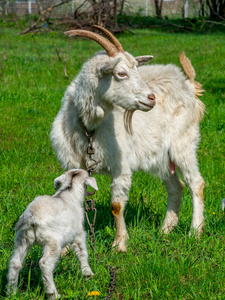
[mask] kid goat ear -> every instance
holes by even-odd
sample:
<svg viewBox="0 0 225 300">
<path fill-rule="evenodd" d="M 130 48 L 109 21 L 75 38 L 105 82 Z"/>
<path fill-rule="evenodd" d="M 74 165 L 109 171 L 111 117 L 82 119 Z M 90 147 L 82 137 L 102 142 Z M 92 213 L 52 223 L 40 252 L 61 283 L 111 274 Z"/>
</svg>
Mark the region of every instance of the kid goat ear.
<svg viewBox="0 0 225 300">
<path fill-rule="evenodd" d="M 91 186 L 93 188 L 97 191 L 98 189 L 97 183 L 95 178 L 93 177 L 89 177 L 85 179 L 85 183 L 87 186 Z"/>
</svg>

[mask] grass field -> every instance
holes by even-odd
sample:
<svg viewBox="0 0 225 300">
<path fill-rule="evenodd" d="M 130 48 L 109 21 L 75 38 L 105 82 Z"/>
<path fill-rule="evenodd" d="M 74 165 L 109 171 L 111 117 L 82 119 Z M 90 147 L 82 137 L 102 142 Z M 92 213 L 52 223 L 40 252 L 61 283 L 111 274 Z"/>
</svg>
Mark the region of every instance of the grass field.
<svg viewBox="0 0 225 300">
<path fill-rule="evenodd" d="M 154 63 L 172 63 L 179 65 L 178 55 L 183 50 L 190 59 L 197 72 L 197 80 L 202 83 L 206 91 L 202 99 L 206 106 L 207 112 L 201 124 L 201 140 L 198 153 L 200 170 L 205 182 L 205 216 L 206 224 L 200 240 L 188 237 L 192 214 L 192 206 L 190 192 L 185 187 L 179 225 L 169 236 L 160 236 L 160 229 L 165 215 L 167 199 L 165 187 L 159 179 L 141 172 L 133 174 L 133 183 L 130 193 L 130 200 L 126 208 L 126 221 L 130 238 L 126 254 L 114 253 L 111 248 L 115 232 L 113 218 L 110 211 L 110 177 L 97 175 L 99 190 L 94 197 L 98 211 L 96 226 L 96 251 L 100 257 L 100 263 L 91 249 L 88 241 L 90 266 L 95 274 L 92 280 L 86 281 L 81 275 L 76 257 L 71 253 L 61 259 L 55 271 L 55 282 L 62 299 L 92 299 L 87 294 L 95 290 L 100 292 L 99 300 L 106 296 L 111 274 L 105 264 L 115 267 L 117 277 L 116 292 L 111 299 L 225 299 L 225 216 L 221 209 L 221 201 L 225 196 L 225 41 L 223 33 L 203 34 L 167 33 L 154 30 L 138 30 L 133 33 L 118 36 L 125 49 L 134 55 L 151 54 L 155 56 Z M 54 194 L 53 179 L 63 172 L 51 147 L 49 136 L 52 123 L 60 107 L 60 102 L 67 85 L 79 71 L 83 62 L 101 48 L 96 43 L 85 40 L 70 40 L 61 33 L 52 32 L 47 34 L 18 36 L 15 29 L 0 28 L 0 162 L 1 168 L 0 177 L 0 299 L 4 299 L 7 279 L 7 271 L 10 257 L 13 251 L 14 235 L 13 227 L 29 202 L 38 194 Z M 20 276 L 19 293 L 11 299 L 44 299 L 45 297 L 38 261 L 41 255 L 41 248 L 35 247 L 30 251 Z M 66 60 L 68 80 L 64 72 L 64 60 Z"/>
</svg>

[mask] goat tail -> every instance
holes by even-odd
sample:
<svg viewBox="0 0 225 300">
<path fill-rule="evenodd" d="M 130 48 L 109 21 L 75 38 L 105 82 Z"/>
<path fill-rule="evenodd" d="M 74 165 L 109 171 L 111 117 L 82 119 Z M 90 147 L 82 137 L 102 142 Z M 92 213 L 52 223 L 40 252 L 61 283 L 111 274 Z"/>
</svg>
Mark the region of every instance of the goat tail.
<svg viewBox="0 0 225 300">
<path fill-rule="evenodd" d="M 33 220 L 32 219 L 32 215 L 30 214 L 28 215 L 22 214 L 19 219 L 14 228 L 15 231 L 17 231 L 21 229 L 21 230 L 25 230 L 29 229 L 33 226 L 35 225 Z"/>
<path fill-rule="evenodd" d="M 183 70 L 188 79 L 194 84 L 195 88 L 195 93 L 197 100 L 198 98 L 198 96 L 202 96 L 205 90 L 202 89 L 202 85 L 199 82 L 195 81 L 195 78 L 196 74 L 194 69 L 192 65 L 190 60 L 186 57 L 184 52 L 181 52 L 179 56 L 180 63 Z"/>
<path fill-rule="evenodd" d="M 184 52 L 181 52 L 179 56 L 180 63 L 183 70 L 185 74 L 192 84 L 194 85 L 195 89 L 195 98 L 197 99 L 196 112 L 196 119 L 198 123 L 203 117 L 205 110 L 205 106 L 201 100 L 197 97 L 202 96 L 205 91 L 206 90 L 202 89 L 202 84 L 198 83 L 200 82 L 195 81 L 195 78 L 196 74 L 194 69 L 192 65 L 190 60 L 186 57 Z"/>
<path fill-rule="evenodd" d="M 22 214 L 19 219 L 19 220 L 16 225 L 15 224 L 14 230 L 18 231 L 20 229 L 25 225 L 25 222 L 24 215 Z"/>
</svg>

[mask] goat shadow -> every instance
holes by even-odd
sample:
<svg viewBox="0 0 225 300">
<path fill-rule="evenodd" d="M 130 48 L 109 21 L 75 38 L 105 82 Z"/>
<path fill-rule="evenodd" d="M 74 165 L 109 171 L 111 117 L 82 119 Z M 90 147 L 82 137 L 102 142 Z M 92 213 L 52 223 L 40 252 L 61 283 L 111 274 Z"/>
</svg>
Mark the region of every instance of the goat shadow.
<svg viewBox="0 0 225 300">
<path fill-rule="evenodd" d="M 128 201 L 125 208 L 124 215 L 126 225 L 128 229 L 128 235 L 129 233 L 129 226 L 139 226 L 139 224 L 144 222 L 149 228 L 153 228 L 158 229 L 161 227 L 163 220 L 164 216 L 164 212 L 160 211 L 155 211 L 155 207 L 145 203 L 144 196 L 141 194 L 139 198 L 134 202 Z M 105 246 L 107 247 L 107 251 L 111 250 L 112 243 L 115 237 L 115 222 L 114 217 L 111 211 L 110 204 L 110 197 L 108 200 L 108 204 L 99 204 L 96 199 L 96 205 L 97 213 L 95 225 L 95 234 L 99 231 L 103 231 L 103 235 L 107 234 L 107 239 L 108 241 Z M 88 235 L 90 231 L 89 226 L 85 219 L 85 228 L 88 233 Z M 89 213 L 91 223 L 93 219 L 93 213 Z M 106 232 L 109 226 L 110 234 Z M 88 242 L 89 244 L 89 237 Z M 166 205 L 165 208 L 166 211 Z"/>
<path fill-rule="evenodd" d="M 2 269 L 0 275 L 1 279 L 0 292 L 0 299 L 8 298 L 7 297 L 6 291 L 7 277 L 8 269 Z"/>
<path fill-rule="evenodd" d="M 125 209 L 125 221 L 128 228 L 130 224 L 136 226 L 144 220 L 148 223 L 149 228 L 152 227 L 156 228 L 160 227 L 163 219 L 163 216 L 161 212 L 155 212 L 154 209 L 155 205 L 147 204 L 143 194 L 141 193 L 138 198 L 134 196 L 128 202 Z M 20 292 L 26 292 L 29 288 L 31 291 L 36 291 L 38 286 L 40 289 L 40 294 L 44 293 L 44 287 L 41 278 L 41 271 L 39 267 L 39 261 L 42 255 L 42 248 L 36 245 L 31 249 L 26 257 L 23 268 L 20 273 L 19 278 L 19 284 L 18 288 Z M 111 212 L 110 203 L 111 198 L 110 191 L 110 177 L 108 177 L 103 193 L 102 197 L 104 197 L 104 203 L 98 203 L 97 197 L 95 200 L 97 212 L 95 227 L 95 234 L 99 231 L 103 231 L 103 235 L 105 239 L 106 252 L 111 250 L 111 248 L 115 233 L 113 231 L 115 227 L 115 223 L 114 218 Z M 7 297 L 6 290 L 8 268 L 4 268 L 0 274 L 1 278 L 0 291 L 0 299 L 4 299 Z M 105 230 L 106 226 L 113 229 L 111 235 L 107 234 Z M 85 218 L 85 228 L 88 233 L 89 227 Z M 97 175 L 97 181 L 101 181 L 101 176 L 106 177 L 103 175 Z M 59 271 L 55 271 L 60 273 L 60 260 L 57 266 Z M 90 220 L 92 223 L 93 214 L 90 214 Z M 90 246 L 90 241 L 88 237 L 87 242 Z M 154 201 L 154 199 L 150 199 L 150 201 Z M 142 183 L 147 185 L 147 182 Z M 96 239 L 96 246 L 98 242 Z M 146 181 L 148 181 L 147 177 Z"/>
<path fill-rule="evenodd" d="M 41 288 L 41 292 L 44 291 L 44 287 L 41 280 L 41 271 L 39 267 L 39 261 L 42 254 L 42 249 L 38 246 L 36 245 L 31 248 L 33 249 L 28 252 L 28 253 L 25 259 L 23 267 L 19 275 L 19 280 L 18 289 L 20 292 L 24 292 L 28 289 L 32 290 L 30 291 L 36 290 L 39 285 Z M 8 268 L 4 268 L 1 272 L 0 299 L 4 299 L 7 298 L 7 278 Z M 8 261 L 8 266 L 9 264 L 9 260 L 11 259 L 11 255 Z"/>
<path fill-rule="evenodd" d="M 39 245 L 34 245 L 27 255 L 22 269 L 20 273 L 19 278 L 18 290 L 21 292 L 25 292 L 28 290 L 32 291 L 36 291 L 39 286 L 39 293 L 44 295 L 44 287 L 41 278 L 41 271 L 39 265 L 39 261 L 42 255 L 42 249 Z M 158 227 L 161 223 L 162 216 L 159 212 L 156 216 L 155 212 L 153 219 L 150 212 L 143 203 L 142 195 L 139 200 L 139 204 L 137 205 L 127 203 L 125 212 L 125 216 L 126 224 L 137 224 L 141 222 L 142 218 L 147 216 L 147 222 L 149 222 L 149 226 L 153 226 Z M 96 203 L 97 212 L 97 216 L 95 226 L 95 232 L 102 230 L 106 227 L 115 228 L 114 218 L 111 212 L 110 205 L 110 198 L 109 201 L 109 205 L 101 204 Z M 1 271 L 0 299 L 4 299 L 7 298 L 6 288 L 7 282 L 7 278 L 8 268 L 6 268 Z M 113 235 L 108 237 L 105 245 L 106 247 L 105 249 L 106 253 L 112 249 L 111 247 L 114 237 Z M 54 273 L 61 273 L 60 260 L 59 259 L 56 269 Z M 85 221 L 85 229 L 89 234 L 89 227 L 86 218 Z M 92 223 L 93 214 L 90 215 L 90 220 Z M 86 243 L 90 244 L 89 236 Z"/>
</svg>

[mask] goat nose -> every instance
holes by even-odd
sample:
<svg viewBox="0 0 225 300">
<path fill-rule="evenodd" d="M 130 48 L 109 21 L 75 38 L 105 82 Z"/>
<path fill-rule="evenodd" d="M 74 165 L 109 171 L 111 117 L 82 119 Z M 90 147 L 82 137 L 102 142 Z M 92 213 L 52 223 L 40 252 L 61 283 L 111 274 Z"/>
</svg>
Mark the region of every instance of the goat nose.
<svg viewBox="0 0 225 300">
<path fill-rule="evenodd" d="M 149 94 L 148 97 L 149 100 L 155 101 L 155 95 L 153 94 Z"/>
<path fill-rule="evenodd" d="M 155 104 L 155 95 L 154 94 L 150 94 L 149 93 L 148 98 L 150 102 L 150 106 L 152 106 L 152 108 Z"/>
</svg>

